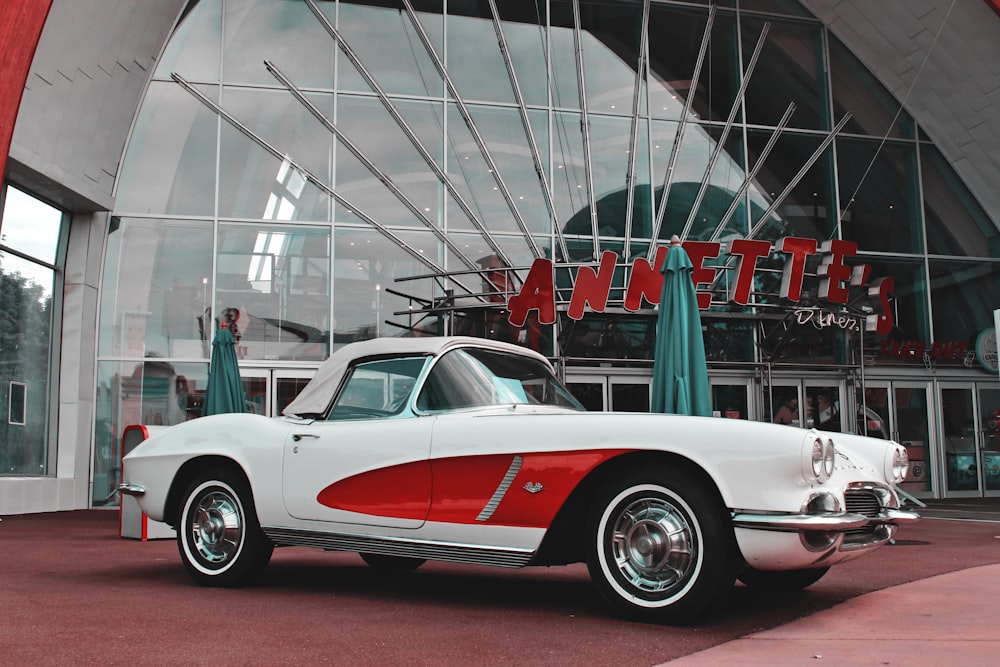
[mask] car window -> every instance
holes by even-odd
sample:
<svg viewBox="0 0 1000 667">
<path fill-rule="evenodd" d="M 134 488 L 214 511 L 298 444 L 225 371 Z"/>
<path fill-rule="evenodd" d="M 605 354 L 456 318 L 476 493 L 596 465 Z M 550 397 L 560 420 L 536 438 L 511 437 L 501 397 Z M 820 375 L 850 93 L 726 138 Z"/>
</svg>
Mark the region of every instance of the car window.
<svg viewBox="0 0 1000 667">
<path fill-rule="evenodd" d="M 328 420 L 362 419 L 383 418 L 398 414 L 403 410 L 419 375 L 426 361 L 426 357 L 414 357 L 373 360 L 359 363 L 348 372 L 347 377 L 328 415 Z"/>
<path fill-rule="evenodd" d="M 448 352 L 440 358 L 431 370 L 416 402 L 417 409 L 436 411 L 493 405 L 532 404 L 554 405 L 579 410 L 584 409 L 558 381 L 546 365 L 532 358 L 514 354 L 471 348 L 463 348 Z"/>
</svg>

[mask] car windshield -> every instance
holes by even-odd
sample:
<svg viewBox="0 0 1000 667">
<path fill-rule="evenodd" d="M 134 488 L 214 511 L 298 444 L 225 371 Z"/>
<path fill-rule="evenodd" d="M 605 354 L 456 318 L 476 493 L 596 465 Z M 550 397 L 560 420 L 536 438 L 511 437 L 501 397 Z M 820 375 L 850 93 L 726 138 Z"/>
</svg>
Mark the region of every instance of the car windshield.
<svg viewBox="0 0 1000 667">
<path fill-rule="evenodd" d="M 545 364 L 526 356 L 476 348 L 462 348 L 448 352 L 440 358 L 431 370 L 416 403 L 418 409 L 433 411 L 495 405 L 525 404 L 548 405 L 583 411 L 583 407 L 554 376 Z"/>
</svg>

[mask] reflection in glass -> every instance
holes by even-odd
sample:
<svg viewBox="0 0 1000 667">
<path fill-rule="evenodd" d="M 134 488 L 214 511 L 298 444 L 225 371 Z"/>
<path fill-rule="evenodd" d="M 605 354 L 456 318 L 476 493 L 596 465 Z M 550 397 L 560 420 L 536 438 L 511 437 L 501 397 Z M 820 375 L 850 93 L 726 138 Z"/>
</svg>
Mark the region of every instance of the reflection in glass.
<svg viewBox="0 0 1000 667">
<path fill-rule="evenodd" d="M 271 61 L 298 86 L 332 88 L 335 42 L 306 4 L 300 0 L 251 0 L 244 2 L 226 2 L 224 15 L 223 74 L 226 81 L 253 84 L 273 85 L 277 82 L 265 67 L 264 60 Z M 319 2 L 319 7 L 334 10 L 335 3 Z"/>
<path fill-rule="evenodd" d="M 968 343 L 970 352 L 977 335 L 982 329 L 994 327 L 993 311 L 997 306 L 997 284 L 1000 273 L 995 264 L 971 260 L 960 261 L 930 260 L 930 272 L 931 309 L 933 316 L 934 341 L 947 342 L 955 341 Z"/>
<path fill-rule="evenodd" d="M 193 358 L 207 358 L 210 353 L 208 342 L 211 330 L 207 320 L 212 297 L 212 225 L 206 222 L 126 218 L 112 218 L 105 264 L 98 337 L 100 354 L 137 358 L 149 356 Z"/>
<path fill-rule="evenodd" d="M 981 206 L 977 202 L 939 151 L 930 145 L 921 145 L 920 151 L 923 182 L 924 213 L 926 220 L 929 253 L 960 256 L 1000 258 L 1000 234 Z"/>
<path fill-rule="evenodd" d="M 941 388 L 942 422 L 946 471 L 946 491 L 978 490 L 979 486 L 976 435 L 976 423 L 974 419 L 972 390 L 964 388 L 960 389 Z"/>
<path fill-rule="evenodd" d="M 734 419 L 749 419 L 749 409 L 748 390 L 745 384 L 726 385 L 722 384 L 713 384 L 711 387 L 713 416 Z"/>
<path fill-rule="evenodd" d="M 900 138 L 913 136 L 913 121 L 893 96 L 843 44 L 836 36 L 827 32 L 829 47 L 829 69 L 833 92 L 834 118 L 839 120 L 848 112 L 852 117 L 845 128 L 844 133 L 870 135 L 878 137 Z"/>
<path fill-rule="evenodd" d="M 121 467 L 120 455 L 121 436 L 126 426 L 135 424 L 158 425 L 172 425 L 200 417 L 208 370 L 208 363 L 181 363 L 155 359 L 142 361 L 124 362 L 100 362 L 97 367 L 96 416 L 93 461 L 93 490 L 92 501 L 95 506 L 116 503 L 115 489 L 120 481 Z"/>
<path fill-rule="evenodd" d="M 327 228 L 225 224 L 220 224 L 217 265 L 216 319 L 225 322 L 237 340 L 237 354 L 242 359 L 323 360 L 329 354 L 330 270 L 330 234 Z"/>
<path fill-rule="evenodd" d="M 219 122 L 214 112 L 177 84 L 153 81 L 149 86 L 129 141 L 117 186 L 115 207 L 117 212 L 192 215 L 212 215 L 214 211 L 215 189 L 215 170 L 214 147 L 217 142 L 217 127 Z M 217 87 L 200 87 L 199 91 L 214 100 L 218 97 Z"/>
<path fill-rule="evenodd" d="M 219 78 L 219 68 L 222 15 L 222 0 L 200 0 L 195 3 L 189 3 L 185 11 L 159 60 L 155 72 L 157 78 L 167 78 L 175 71 L 189 81 L 206 82 L 217 82 Z"/>
<path fill-rule="evenodd" d="M 774 386 L 764 388 L 765 412 L 769 417 L 772 423 L 799 426 L 803 425 L 799 402 L 799 388 L 796 384 L 792 386 Z"/>
</svg>

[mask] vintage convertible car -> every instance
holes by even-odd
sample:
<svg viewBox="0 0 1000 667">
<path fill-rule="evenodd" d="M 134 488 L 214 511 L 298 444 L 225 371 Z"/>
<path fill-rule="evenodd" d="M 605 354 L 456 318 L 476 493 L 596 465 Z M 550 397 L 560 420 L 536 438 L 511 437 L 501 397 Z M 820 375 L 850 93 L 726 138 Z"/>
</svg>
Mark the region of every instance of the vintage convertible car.
<svg viewBox="0 0 1000 667">
<path fill-rule="evenodd" d="M 800 589 L 818 580 L 831 565 L 863 555 L 889 542 L 898 525 L 916 521 L 919 516 L 902 508 L 896 487 L 908 470 L 905 448 L 894 442 L 739 420 L 655 414 L 586 412 L 557 379 L 547 358 L 518 346 L 473 337 L 380 338 L 345 346 L 328 359 L 280 419 L 240 413 L 206 417 L 157 431 L 125 457 L 122 492 L 134 496 L 147 516 L 176 528 L 181 559 L 194 580 L 205 585 L 233 586 L 248 582 L 265 567 L 275 546 L 295 545 L 359 552 L 369 565 L 388 570 L 415 569 L 427 559 L 512 567 L 586 562 L 597 588 L 614 610 L 632 619 L 676 623 L 689 623 L 724 600 L 737 578 L 750 586 Z"/>
</svg>

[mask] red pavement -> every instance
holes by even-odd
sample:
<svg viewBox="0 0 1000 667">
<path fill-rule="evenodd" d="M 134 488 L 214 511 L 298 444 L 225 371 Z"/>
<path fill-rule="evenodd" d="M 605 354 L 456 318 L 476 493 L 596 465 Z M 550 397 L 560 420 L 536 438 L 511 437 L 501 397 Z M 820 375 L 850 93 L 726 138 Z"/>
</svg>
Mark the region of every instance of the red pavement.
<svg viewBox="0 0 1000 667">
<path fill-rule="evenodd" d="M 943 658 L 966 665 L 983 664 L 999 650 L 991 628 L 1000 622 L 1000 498 L 970 503 L 939 502 L 924 512 L 929 519 L 900 530 L 896 544 L 834 569 L 811 589 L 792 595 L 761 594 L 736 586 L 727 609 L 695 627 L 669 627 L 624 622 L 607 613 L 581 566 L 511 570 L 434 563 L 400 577 L 387 577 L 364 566 L 356 554 L 333 554 L 299 548 L 278 550 L 259 586 L 238 590 L 205 589 L 192 585 L 182 567 L 173 542 L 118 539 L 116 512 L 89 511 L 1 517 L 0 533 L 0 660 L 11 665 L 267 665 L 279 664 L 424 665 L 652 665 L 670 662 L 680 665 L 942 664 Z"/>
</svg>

